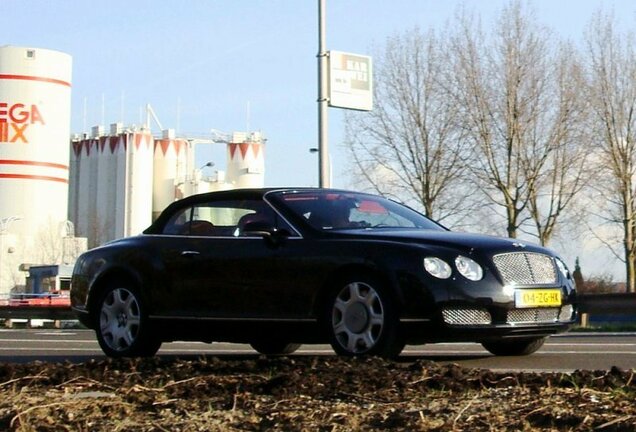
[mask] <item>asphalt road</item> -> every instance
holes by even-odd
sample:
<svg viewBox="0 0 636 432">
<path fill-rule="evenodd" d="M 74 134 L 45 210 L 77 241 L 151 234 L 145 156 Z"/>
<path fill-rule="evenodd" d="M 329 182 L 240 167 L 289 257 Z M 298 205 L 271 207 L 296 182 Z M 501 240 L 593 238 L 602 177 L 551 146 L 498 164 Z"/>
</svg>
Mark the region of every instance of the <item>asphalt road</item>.
<svg viewBox="0 0 636 432">
<path fill-rule="evenodd" d="M 520 357 L 497 357 L 490 354 L 477 344 L 471 343 L 437 344 L 418 346 L 407 346 L 401 357 L 402 361 L 422 359 L 446 363 L 456 363 L 466 367 L 483 368 L 500 371 L 549 371 L 564 372 L 576 370 L 608 370 L 614 366 L 624 369 L 636 369 L 636 334 L 591 334 L 572 333 L 551 337 L 541 350 L 532 355 Z M 82 362 L 87 360 L 104 358 L 95 339 L 93 331 L 84 330 L 24 329 L 0 329 L 0 362 L 24 363 L 38 360 L 48 362 Z M 158 355 L 196 358 L 202 355 L 238 358 L 253 358 L 258 355 L 247 345 L 216 343 L 211 344 L 176 342 L 164 344 Z M 293 355 L 334 355 L 332 350 L 327 346 L 319 345 L 305 345 Z"/>
</svg>

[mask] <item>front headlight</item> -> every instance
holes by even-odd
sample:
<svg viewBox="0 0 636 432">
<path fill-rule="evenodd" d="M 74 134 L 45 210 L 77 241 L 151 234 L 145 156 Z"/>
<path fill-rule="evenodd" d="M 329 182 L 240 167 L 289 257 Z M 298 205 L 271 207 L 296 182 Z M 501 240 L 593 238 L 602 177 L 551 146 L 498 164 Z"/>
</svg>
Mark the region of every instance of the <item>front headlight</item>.
<svg viewBox="0 0 636 432">
<path fill-rule="evenodd" d="M 483 270 L 481 266 L 473 260 L 467 257 L 459 255 L 455 260 L 455 265 L 460 274 L 466 278 L 472 281 L 477 281 L 482 279 L 483 275 Z"/>
<path fill-rule="evenodd" d="M 570 279 L 570 274 L 568 269 L 564 262 L 560 259 L 559 258 L 555 258 L 555 262 L 556 262 L 558 268 L 562 275 L 568 279 Z"/>
<path fill-rule="evenodd" d="M 447 279 L 451 276 L 452 270 L 449 264 L 448 264 L 443 260 L 439 258 L 435 257 L 425 257 L 424 260 L 424 267 L 427 272 L 433 276 L 440 279 Z"/>
</svg>

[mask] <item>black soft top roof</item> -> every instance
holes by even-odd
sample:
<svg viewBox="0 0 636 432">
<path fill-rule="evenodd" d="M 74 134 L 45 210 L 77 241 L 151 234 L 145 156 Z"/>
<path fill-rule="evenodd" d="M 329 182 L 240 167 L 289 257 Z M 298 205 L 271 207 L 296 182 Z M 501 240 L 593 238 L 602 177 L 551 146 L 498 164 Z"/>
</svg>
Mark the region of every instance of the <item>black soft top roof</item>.
<svg viewBox="0 0 636 432">
<path fill-rule="evenodd" d="M 332 189 L 323 189 L 308 187 L 270 187 L 267 188 L 236 189 L 210 192 L 192 195 L 174 202 L 165 208 L 160 215 L 147 229 L 142 232 L 145 234 L 155 234 L 160 233 L 168 219 L 179 209 L 187 207 L 197 203 L 205 202 L 211 199 L 217 200 L 220 199 L 261 199 L 267 193 L 273 191 L 289 192 L 294 191 L 318 191 L 316 190 L 339 192 L 349 192 L 347 191 Z"/>
</svg>

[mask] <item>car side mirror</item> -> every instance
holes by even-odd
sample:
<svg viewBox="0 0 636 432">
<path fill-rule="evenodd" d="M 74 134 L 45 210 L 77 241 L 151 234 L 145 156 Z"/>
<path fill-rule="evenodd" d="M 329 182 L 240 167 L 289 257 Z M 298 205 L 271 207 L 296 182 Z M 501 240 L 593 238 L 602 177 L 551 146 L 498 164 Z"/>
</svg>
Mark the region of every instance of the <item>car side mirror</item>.
<svg viewBox="0 0 636 432">
<path fill-rule="evenodd" d="M 260 236 L 276 245 L 282 242 L 289 234 L 284 230 L 279 230 L 270 223 L 265 221 L 255 221 L 246 223 L 243 229 L 243 233 L 251 235 Z"/>
<path fill-rule="evenodd" d="M 243 229 L 243 233 L 262 236 L 268 236 L 272 234 L 276 229 L 269 223 L 264 221 L 252 221 L 254 222 L 249 222 L 244 225 Z"/>
</svg>

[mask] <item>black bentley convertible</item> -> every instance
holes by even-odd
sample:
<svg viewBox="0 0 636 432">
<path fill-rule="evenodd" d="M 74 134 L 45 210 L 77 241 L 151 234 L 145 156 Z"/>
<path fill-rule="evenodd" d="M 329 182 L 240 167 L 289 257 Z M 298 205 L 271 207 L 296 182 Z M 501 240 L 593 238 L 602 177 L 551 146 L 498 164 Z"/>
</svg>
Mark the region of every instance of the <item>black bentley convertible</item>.
<svg viewBox="0 0 636 432">
<path fill-rule="evenodd" d="M 72 307 L 83 324 L 95 330 L 101 348 L 110 357 L 155 355 L 162 342 L 180 340 L 242 342 L 265 354 L 289 354 L 303 344 L 329 342 L 337 354 L 353 356 L 361 355 L 398 356 L 406 344 L 475 340 L 496 355 L 526 355 L 539 349 L 548 335 L 567 330 L 576 318 L 575 285 L 567 268 L 554 251 L 512 239 L 452 232 L 404 205 L 378 196 L 339 190 L 317 189 L 246 189 L 194 195 L 171 204 L 142 235 L 117 240 L 83 254 L 75 264 L 71 292 Z"/>
</svg>

